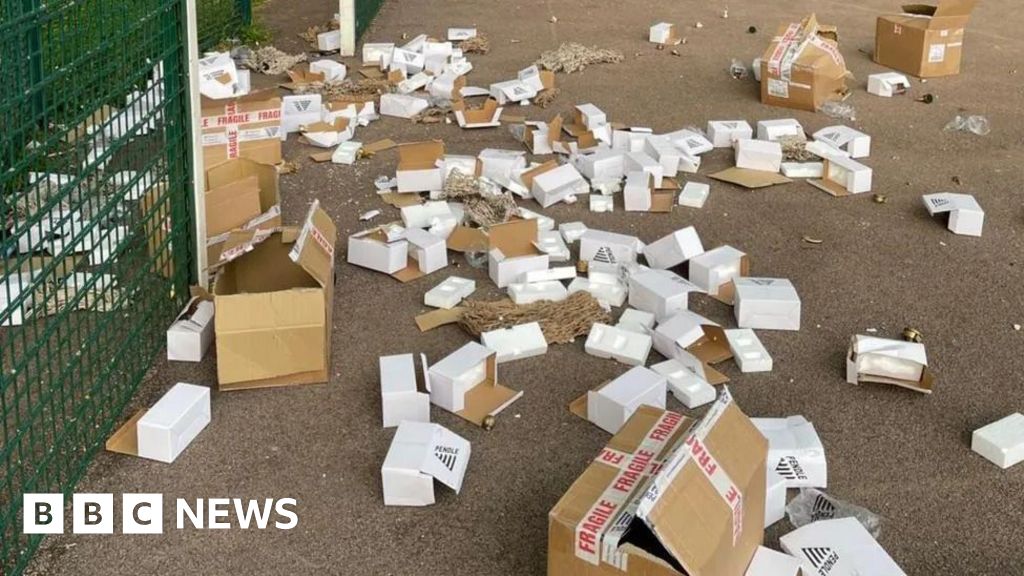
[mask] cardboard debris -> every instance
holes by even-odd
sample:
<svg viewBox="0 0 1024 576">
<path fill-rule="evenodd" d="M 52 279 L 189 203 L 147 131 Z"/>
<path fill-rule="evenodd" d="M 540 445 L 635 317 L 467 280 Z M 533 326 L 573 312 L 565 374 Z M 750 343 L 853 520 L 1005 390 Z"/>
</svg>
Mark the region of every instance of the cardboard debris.
<svg viewBox="0 0 1024 576">
<path fill-rule="evenodd" d="M 1024 414 L 1015 413 L 975 430 L 972 435 L 971 449 L 977 453 L 1001 468 L 1006 469 L 1024 461 Z"/>
<path fill-rule="evenodd" d="M 750 189 L 755 189 L 792 182 L 792 180 L 776 173 L 759 170 L 754 170 L 732 167 L 707 176 L 713 179 L 738 185 Z"/>
<path fill-rule="evenodd" d="M 955 234 L 979 237 L 981 236 L 985 217 L 984 211 L 973 196 L 968 194 L 946 193 L 938 193 L 921 196 L 929 215 L 933 216 L 937 214 L 948 214 L 948 229 Z"/>
<path fill-rule="evenodd" d="M 139 410 L 106 441 L 105 447 L 107 451 L 141 457 L 166 463 L 173 463 L 177 458 L 210 422 L 210 388 L 183 383 L 177 383 L 150 408 Z"/>
<path fill-rule="evenodd" d="M 848 75 L 844 59 L 838 48 L 835 27 L 822 25 L 817 22 L 815 15 L 811 14 L 800 22 L 782 26 L 762 56 L 761 71 L 761 100 L 764 104 L 813 111 L 818 109 L 826 102 L 842 99 L 847 94 L 846 79 Z"/>
<path fill-rule="evenodd" d="M 848 517 L 839 519 L 817 521 L 797 529 L 780 537 L 780 545 L 786 552 L 800 559 L 804 572 L 811 574 L 825 573 L 831 576 L 856 576 L 869 574 L 873 576 L 907 576 L 856 518 Z"/>
<path fill-rule="evenodd" d="M 848 383 L 857 384 L 864 382 L 891 384 L 919 392 L 930 394 L 935 384 L 935 376 L 928 368 L 925 347 L 920 343 L 888 339 L 862 335 L 855 335 L 851 340 L 846 359 L 846 379 Z"/>
<path fill-rule="evenodd" d="M 902 6 L 902 13 L 881 15 L 877 20 L 873 60 L 884 66 L 922 78 L 931 78 L 958 74 L 960 70 L 965 30 L 977 0 L 939 0 L 936 5 L 919 4 Z"/>
<path fill-rule="evenodd" d="M 471 453 L 470 442 L 438 424 L 404 421 L 398 427 L 381 469 L 384 504 L 388 506 L 425 506 L 435 503 L 434 480 L 438 481 L 459 493 L 461 489 Z"/>
<path fill-rule="evenodd" d="M 421 314 L 415 317 L 415 322 L 422 333 L 436 328 L 442 326 L 461 322 L 462 318 L 463 308 L 455 307 L 450 309 L 440 309 Z"/>
<path fill-rule="evenodd" d="M 485 421 L 495 416 L 519 398 L 524 393 L 509 389 L 498 382 L 496 352 L 474 342 L 470 342 L 428 368 L 429 389 L 432 403 L 461 417 L 479 426 L 484 426 Z"/>
</svg>

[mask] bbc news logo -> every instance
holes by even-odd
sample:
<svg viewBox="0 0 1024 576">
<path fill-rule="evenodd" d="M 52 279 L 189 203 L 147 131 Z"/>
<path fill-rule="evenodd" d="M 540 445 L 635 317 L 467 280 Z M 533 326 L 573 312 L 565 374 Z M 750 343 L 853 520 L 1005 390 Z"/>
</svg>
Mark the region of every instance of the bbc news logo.
<svg viewBox="0 0 1024 576">
<path fill-rule="evenodd" d="M 247 500 L 236 498 L 200 498 L 193 500 L 179 498 L 174 500 L 174 526 L 178 531 L 190 527 L 196 529 L 266 529 L 270 527 L 281 530 L 291 530 L 298 525 L 297 502 L 294 498 Z M 162 534 L 164 530 L 164 498 L 162 494 L 123 494 L 120 503 L 121 534 Z M 116 515 L 114 494 L 97 494 L 84 493 L 72 495 L 72 532 L 76 534 L 113 534 Z M 23 534 L 63 534 L 65 529 L 64 514 L 64 494 L 23 494 Z"/>
</svg>

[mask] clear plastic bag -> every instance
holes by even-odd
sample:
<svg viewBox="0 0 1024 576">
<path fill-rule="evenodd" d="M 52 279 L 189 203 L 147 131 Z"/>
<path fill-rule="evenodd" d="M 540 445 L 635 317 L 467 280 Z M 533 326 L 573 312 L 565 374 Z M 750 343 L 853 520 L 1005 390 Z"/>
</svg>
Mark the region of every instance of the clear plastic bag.
<svg viewBox="0 0 1024 576">
<path fill-rule="evenodd" d="M 478 269 L 486 268 L 488 265 L 488 255 L 486 251 L 466 251 L 464 254 L 466 261 L 471 267 Z"/>
<path fill-rule="evenodd" d="M 729 70 L 731 76 L 735 79 L 741 80 L 747 78 L 749 75 L 749 70 L 745 64 L 740 60 L 734 58 L 731 60 L 731 64 Z"/>
<path fill-rule="evenodd" d="M 785 508 L 790 522 L 797 528 L 816 521 L 852 517 L 857 519 L 871 535 L 877 539 L 880 533 L 881 525 L 881 517 L 863 507 L 837 499 L 817 489 L 811 488 L 801 488 L 799 495 L 790 501 Z"/>
<path fill-rule="evenodd" d="M 821 107 L 821 112 L 832 118 L 849 120 L 851 121 L 855 120 L 856 112 L 855 108 L 851 105 L 840 101 L 826 101 Z"/>
<path fill-rule="evenodd" d="M 979 115 L 957 115 L 943 129 L 947 131 L 967 131 L 980 136 L 985 136 L 991 132 L 990 124 L 986 117 Z"/>
</svg>

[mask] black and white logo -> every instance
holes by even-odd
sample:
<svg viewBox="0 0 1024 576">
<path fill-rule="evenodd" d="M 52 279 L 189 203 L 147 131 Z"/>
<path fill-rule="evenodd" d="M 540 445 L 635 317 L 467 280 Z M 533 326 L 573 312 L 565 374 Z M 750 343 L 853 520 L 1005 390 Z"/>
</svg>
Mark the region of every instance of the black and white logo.
<svg viewBox="0 0 1024 576">
<path fill-rule="evenodd" d="M 800 550 L 816 570 L 819 576 L 827 576 L 839 560 L 839 554 L 829 547 L 805 547 Z"/>
<path fill-rule="evenodd" d="M 823 495 L 821 493 L 815 497 L 812 507 L 811 516 L 813 521 L 831 519 L 835 518 L 836 509 L 832 501 Z"/>
<path fill-rule="evenodd" d="M 616 259 L 610 247 L 606 246 L 603 246 L 598 249 L 593 258 L 593 261 L 610 264 L 616 264 Z"/>
<path fill-rule="evenodd" d="M 458 450 L 453 448 L 437 446 L 435 450 L 435 457 L 450 471 L 454 471 L 458 456 Z"/>
<path fill-rule="evenodd" d="M 783 456 L 779 461 L 775 469 L 776 472 L 786 480 L 807 480 L 807 476 L 796 457 L 790 456 Z"/>
</svg>

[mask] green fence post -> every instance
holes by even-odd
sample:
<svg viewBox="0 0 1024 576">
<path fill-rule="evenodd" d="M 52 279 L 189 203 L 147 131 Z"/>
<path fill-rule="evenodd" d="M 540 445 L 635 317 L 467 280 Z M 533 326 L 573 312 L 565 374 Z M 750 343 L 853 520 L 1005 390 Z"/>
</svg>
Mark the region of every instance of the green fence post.
<svg viewBox="0 0 1024 576">
<path fill-rule="evenodd" d="M 41 27 L 39 21 L 41 16 L 40 9 L 41 0 L 23 0 L 22 5 L 25 14 L 31 14 L 35 16 L 31 27 L 26 33 L 26 45 L 29 51 L 29 72 L 32 86 L 39 86 L 43 80 L 43 61 L 41 47 Z M 44 90 L 40 90 L 32 96 L 33 117 L 42 120 L 44 107 Z"/>
<path fill-rule="evenodd" d="M 252 22 L 252 11 L 251 0 L 235 0 L 238 13 L 240 17 L 243 26 L 249 26 Z"/>
</svg>

